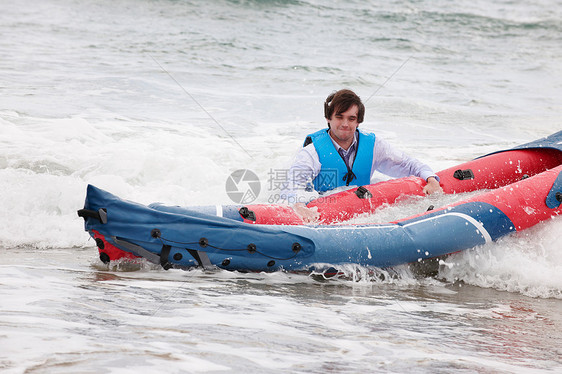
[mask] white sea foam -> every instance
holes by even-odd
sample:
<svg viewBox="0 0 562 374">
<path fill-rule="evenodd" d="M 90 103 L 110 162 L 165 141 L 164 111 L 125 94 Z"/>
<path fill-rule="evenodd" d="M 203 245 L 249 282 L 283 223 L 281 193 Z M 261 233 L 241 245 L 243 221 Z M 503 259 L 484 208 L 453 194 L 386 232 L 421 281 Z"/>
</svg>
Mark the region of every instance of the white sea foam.
<svg viewBox="0 0 562 374">
<path fill-rule="evenodd" d="M 562 219 L 558 217 L 527 230 L 501 239 L 495 243 L 453 255 L 445 260 L 439 275 L 448 281 L 462 281 L 469 284 L 512 292 L 518 292 L 530 297 L 553 298 L 562 299 L 562 266 L 559 259 L 562 254 L 562 242 L 558 239 L 562 226 Z"/>
</svg>

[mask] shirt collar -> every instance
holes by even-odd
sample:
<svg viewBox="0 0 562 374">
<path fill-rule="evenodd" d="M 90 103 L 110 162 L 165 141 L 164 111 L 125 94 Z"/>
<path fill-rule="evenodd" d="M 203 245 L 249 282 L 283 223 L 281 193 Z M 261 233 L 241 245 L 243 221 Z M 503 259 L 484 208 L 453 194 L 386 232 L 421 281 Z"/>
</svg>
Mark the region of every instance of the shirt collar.
<svg viewBox="0 0 562 374">
<path fill-rule="evenodd" d="M 354 138 L 352 143 L 348 149 L 349 150 L 346 150 L 342 147 L 332 138 L 330 134 L 329 135 L 331 140 L 335 147 L 338 152 L 342 152 L 345 154 L 346 154 L 355 150 L 357 145 L 358 133 L 358 131 L 356 131 L 354 135 Z"/>
</svg>

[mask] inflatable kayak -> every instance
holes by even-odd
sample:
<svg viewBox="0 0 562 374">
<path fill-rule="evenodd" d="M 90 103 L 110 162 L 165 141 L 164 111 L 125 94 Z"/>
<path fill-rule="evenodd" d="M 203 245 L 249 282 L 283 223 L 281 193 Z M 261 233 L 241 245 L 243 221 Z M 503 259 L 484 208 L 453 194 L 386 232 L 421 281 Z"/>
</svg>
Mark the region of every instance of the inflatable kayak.
<svg viewBox="0 0 562 374">
<path fill-rule="evenodd" d="M 306 226 L 285 207 L 270 205 L 258 205 L 242 207 L 224 206 L 219 208 L 201 207 L 186 208 L 157 205 L 147 206 L 123 200 L 94 186 L 88 186 L 85 207 L 78 212 L 85 220 L 85 228 L 96 241 L 102 261 L 107 262 L 114 259 L 143 257 L 166 268 L 215 267 L 232 270 L 251 271 L 309 271 L 320 265 L 357 264 L 367 266 L 386 267 L 441 256 L 490 242 L 512 232 L 522 230 L 562 213 L 562 131 L 548 137 L 508 150 L 495 153 L 438 173 L 446 194 L 484 189 L 489 190 L 466 200 L 416 216 L 385 224 L 367 225 L 345 225 L 339 224 Z M 329 203 L 308 204 L 319 207 L 324 222 L 333 222 L 339 218 L 350 218 L 359 213 L 370 212 L 383 203 L 391 203 L 404 194 L 420 194 L 423 181 L 418 178 L 404 178 L 361 187 L 338 194 Z"/>
</svg>

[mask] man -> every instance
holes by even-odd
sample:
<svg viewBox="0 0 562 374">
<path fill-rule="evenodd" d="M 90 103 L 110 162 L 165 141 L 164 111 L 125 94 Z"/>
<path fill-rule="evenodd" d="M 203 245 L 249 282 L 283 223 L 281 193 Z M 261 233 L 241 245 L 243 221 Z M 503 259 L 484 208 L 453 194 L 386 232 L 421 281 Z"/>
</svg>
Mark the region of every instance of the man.
<svg viewBox="0 0 562 374">
<path fill-rule="evenodd" d="M 324 105 L 324 114 L 328 124 L 328 129 L 323 129 L 308 136 L 289 171 L 289 187 L 286 193 L 289 202 L 295 202 L 293 207 L 308 223 L 317 219 L 317 213 L 306 207 L 305 203 L 299 199 L 298 192 L 312 187 L 321 194 L 342 186 L 370 184 L 371 177 L 376 170 L 392 177 L 404 177 L 412 175 L 420 177 L 428 182 L 422 190 L 426 195 L 442 191 L 438 178 L 429 166 L 394 149 L 386 142 L 373 134 L 359 131 L 358 127 L 363 121 L 365 108 L 359 97 L 351 90 L 343 89 L 328 96 Z"/>
</svg>

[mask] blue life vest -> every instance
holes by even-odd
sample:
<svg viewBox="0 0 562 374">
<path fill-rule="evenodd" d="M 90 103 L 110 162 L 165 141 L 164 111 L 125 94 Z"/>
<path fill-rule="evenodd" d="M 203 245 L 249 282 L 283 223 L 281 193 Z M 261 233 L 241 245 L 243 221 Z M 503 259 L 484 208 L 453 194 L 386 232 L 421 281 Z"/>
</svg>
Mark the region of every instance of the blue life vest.
<svg viewBox="0 0 562 374">
<path fill-rule="evenodd" d="M 373 153 L 375 138 L 375 134 L 371 133 L 365 133 L 358 130 L 357 150 L 351 170 L 349 170 L 342 157 L 338 152 L 332 141 L 327 129 L 322 129 L 307 136 L 303 146 L 313 143 L 319 158 L 321 165 L 321 169 L 319 173 L 313 181 L 315 190 L 319 192 L 325 192 L 341 186 L 348 186 L 352 182 L 353 185 L 365 185 L 370 183 L 371 170 L 373 158 Z"/>
</svg>

